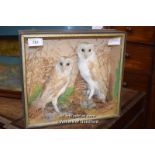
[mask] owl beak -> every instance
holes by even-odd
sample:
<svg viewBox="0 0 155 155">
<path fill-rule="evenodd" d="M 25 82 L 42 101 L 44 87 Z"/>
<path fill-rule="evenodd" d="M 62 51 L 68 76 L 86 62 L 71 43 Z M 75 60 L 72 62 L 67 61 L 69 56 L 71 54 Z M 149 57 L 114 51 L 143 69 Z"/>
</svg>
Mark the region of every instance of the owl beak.
<svg viewBox="0 0 155 155">
<path fill-rule="evenodd" d="M 63 73 L 65 69 L 65 68 L 63 65 L 62 70 Z"/>
<path fill-rule="evenodd" d="M 87 55 L 85 54 L 84 53 L 84 58 L 87 59 Z"/>
</svg>

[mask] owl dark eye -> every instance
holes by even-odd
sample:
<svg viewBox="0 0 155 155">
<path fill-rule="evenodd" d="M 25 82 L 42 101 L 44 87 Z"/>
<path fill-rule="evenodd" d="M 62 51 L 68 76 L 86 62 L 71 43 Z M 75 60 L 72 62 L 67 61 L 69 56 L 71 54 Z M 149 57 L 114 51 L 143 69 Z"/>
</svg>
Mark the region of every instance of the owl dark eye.
<svg viewBox="0 0 155 155">
<path fill-rule="evenodd" d="M 60 63 L 61 67 L 63 64 L 61 61 Z"/>
<path fill-rule="evenodd" d="M 85 52 L 85 50 L 83 49 L 80 50 L 83 52 Z"/>
<path fill-rule="evenodd" d="M 91 52 L 91 49 L 89 49 L 89 52 Z"/>
<path fill-rule="evenodd" d="M 65 64 L 68 66 L 71 64 L 69 63 Z"/>
</svg>

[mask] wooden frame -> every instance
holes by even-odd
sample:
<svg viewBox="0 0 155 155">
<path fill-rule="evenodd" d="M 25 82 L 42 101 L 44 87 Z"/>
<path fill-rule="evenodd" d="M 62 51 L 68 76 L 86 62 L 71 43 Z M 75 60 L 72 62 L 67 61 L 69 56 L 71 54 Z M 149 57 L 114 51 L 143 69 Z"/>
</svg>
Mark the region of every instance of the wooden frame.
<svg viewBox="0 0 155 155">
<path fill-rule="evenodd" d="M 94 123 L 91 121 L 106 118 L 118 117 L 120 109 L 120 103 L 121 97 L 120 99 L 122 80 L 124 55 L 125 39 L 125 33 L 120 31 L 108 30 L 94 30 L 90 31 L 20 31 L 20 42 L 22 62 L 23 76 L 23 102 L 24 100 L 26 126 L 27 128 L 43 126 L 60 123 Z M 88 113 L 84 114 L 78 114 L 78 112 L 75 114 L 71 114 L 67 113 L 62 116 L 57 116 L 57 112 L 54 116 L 52 114 L 52 118 L 56 117 L 58 120 L 43 121 L 42 119 L 38 121 L 32 119 L 34 113 L 38 113 L 43 113 L 42 108 L 38 108 L 39 102 L 38 104 L 36 100 L 40 101 L 37 96 L 31 103 L 28 97 L 32 96 L 28 90 L 30 86 L 30 84 L 28 88 L 28 80 L 32 81 L 32 77 L 30 80 L 28 77 L 28 73 L 30 73 L 28 65 L 30 62 L 27 56 L 29 51 L 29 57 L 32 53 L 32 51 L 40 50 L 43 54 L 43 46 L 33 47 L 28 45 L 28 39 L 36 39 L 38 38 L 42 38 L 45 42 L 50 41 L 50 46 L 54 41 L 60 45 L 53 44 L 55 45 L 52 47 L 63 45 L 58 42 L 63 41 L 69 40 L 70 42 L 74 41 L 77 47 L 77 39 L 81 45 L 83 40 L 88 42 L 93 42 L 94 45 L 101 41 L 105 42 L 104 47 L 110 46 L 110 50 L 113 51 L 118 50 L 118 58 L 119 62 L 117 62 L 119 70 L 117 74 L 119 79 L 113 78 L 113 81 L 118 84 L 118 88 L 116 91 L 116 103 L 113 103 L 113 95 L 111 100 L 105 102 L 112 104 L 111 112 L 109 112 L 107 107 L 105 114 L 99 114 L 95 115 L 94 113 L 90 114 L 88 108 L 84 107 Z M 44 94 L 44 93 L 46 89 L 40 91 L 39 96 L 45 96 L 40 94 Z M 47 81 L 42 84 L 45 89 L 45 83 L 47 88 L 48 86 Z M 108 92 L 112 94 L 112 90 L 111 91 L 109 86 Z M 82 104 L 80 101 L 80 105 L 84 104 L 85 100 L 82 100 Z M 121 43 L 118 43 L 119 41 L 114 42 L 119 38 Z M 74 46 L 72 47 L 73 51 L 76 51 Z M 48 72 L 48 79 L 51 79 Z M 116 73 L 116 63 L 114 70 Z M 96 112 L 98 112 L 98 108 L 95 108 Z M 92 96 L 91 101 L 92 99 L 94 103 L 94 99 Z M 63 43 L 64 47 L 67 43 Z M 102 106 L 101 113 L 104 108 Z M 113 83 L 111 88 L 114 88 Z M 36 56 L 36 52 L 33 52 L 34 54 Z M 51 106 L 48 107 L 46 102 L 47 109 Z M 42 61 L 42 59 L 39 54 L 39 59 L 40 57 Z M 31 62 L 34 60 L 32 57 Z M 63 93 L 58 97 L 60 98 Z M 109 39 L 111 42 L 113 43 L 109 43 Z M 99 48 L 97 44 L 97 50 Z M 35 74 L 39 76 L 39 73 Z M 85 79 L 83 83 L 86 83 Z M 117 48 L 112 48 L 115 46 Z M 67 58 L 70 56 L 65 56 Z M 90 104 L 90 99 L 88 103 Z M 46 46 L 48 47 L 48 43 Z M 99 44 L 102 45 L 102 43 Z M 78 73 L 79 76 L 79 70 Z M 70 75 L 73 76 L 73 74 Z M 33 79 L 36 80 L 36 78 Z M 45 112 L 45 106 L 44 109 Z M 59 51 L 58 52 L 60 55 Z M 85 84 L 86 85 L 89 83 Z M 95 103 L 96 105 L 96 100 Z"/>
</svg>

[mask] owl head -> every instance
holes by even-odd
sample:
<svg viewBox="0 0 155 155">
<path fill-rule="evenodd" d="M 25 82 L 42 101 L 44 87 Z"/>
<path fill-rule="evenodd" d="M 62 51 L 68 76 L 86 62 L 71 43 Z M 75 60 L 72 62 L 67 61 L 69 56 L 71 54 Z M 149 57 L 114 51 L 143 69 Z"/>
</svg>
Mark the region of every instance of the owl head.
<svg viewBox="0 0 155 155">
<path fill-rule="evenodd" d="M 70 74 L 73 66 L 73 63 L 71 59 L 69 58 L 60 57 L 60 58 L 57 63 L 56 68 L 59 72 L 59 73 L 64 74 Z"/>
<path fill-rule="evenodd" d="M 82 59 L 87 59 L 95 54 L 95 49 L 94 44 L 86 43 L 82 43 L 78 45 L 80 46 L 77 47 L 77 53 L 79 58 Z"/>
</svg>

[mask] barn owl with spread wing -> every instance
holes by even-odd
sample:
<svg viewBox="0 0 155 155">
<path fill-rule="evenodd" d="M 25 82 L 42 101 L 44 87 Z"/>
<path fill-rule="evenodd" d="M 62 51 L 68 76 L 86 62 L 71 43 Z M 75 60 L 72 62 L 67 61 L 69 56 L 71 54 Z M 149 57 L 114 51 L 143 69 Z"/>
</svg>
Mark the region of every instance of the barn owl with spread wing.
<svg viewBox="0 0 155 155">
<path fill-rule="evenodd" d="M 63 94 L 68 86 L 70 82 L 71 77 L 71 73 L 73 64 L 72 60 L 69 58 L 67 58 L 61 57 L 57 63 L 56 64 L 52 69 L 46 81 L 44 87 L 43 85 L 43 90 L 41 94 L 38 97 L 32 104 L 35 105 L 40 108 L 44 109 L 47 103 L 52 102 L 54 108 L 56 112 L 60 113 L 60 111 L 58 107 L 58 100 L 59 96 Z"/>
<path fill-rule="evenodd" d="M 101 100 L 104 102 L 106 101 L 107 94 L 107 90 L 106 85 L 103 80 L 102 73 L 99 62 L 97 58 L 97 57 L 94 44 L 86 43 L 82 43 L 78 45 L 77 49 L 78 61 L 78 65 L 80 73 L 82 77 L 85 81 L 87 83 L 88 87 L 87 93 L 89 101 L 95 95 Z"/>
</svg>

